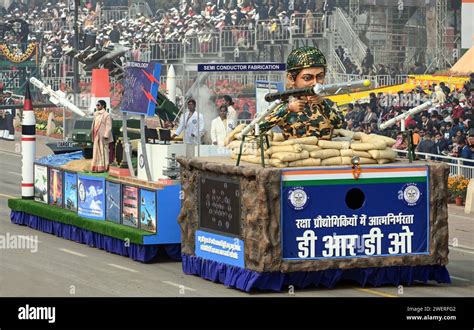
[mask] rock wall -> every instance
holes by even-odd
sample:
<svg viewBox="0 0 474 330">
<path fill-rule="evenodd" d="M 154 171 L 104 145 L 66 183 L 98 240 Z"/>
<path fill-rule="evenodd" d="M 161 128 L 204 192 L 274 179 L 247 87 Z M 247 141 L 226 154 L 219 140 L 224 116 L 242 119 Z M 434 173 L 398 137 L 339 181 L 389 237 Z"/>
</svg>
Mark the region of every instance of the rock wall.
<svg viewBox="0 0 474 330">
<path fill-rule="evenodd" d="M 239 180 L 241 185 L 241 238 L 244 242 L 245 260 L 245 268 L 260 272 L 274 271 L 287 272 L 368 267 L 378 267 L 408 265 L 444 265 L 448 264 L 447 179 L 450 170 L 446 164 L 433 162 L 429 163 L 430 205 L 430 255 L 363 258 L 357 258 L 318 260 L 281 260 L 280 223 L 280 190 L 281 170 L 276 168 L 263 168 L 257 165 L 246 165 L 237 167 L 227 158 L 197 158 L 189 159 L 182 157 L 177 159 L 181 165 L 181 180 L 184 197 L 178 221 L 181 227 L 182 239 L 182 252 L 189 255 L 195 255 L 195 233 L 198 228 L 199 218 L 198 206 L 199 200 L 198 191 L 199 173 L 222 174 Z"/>
</svg>

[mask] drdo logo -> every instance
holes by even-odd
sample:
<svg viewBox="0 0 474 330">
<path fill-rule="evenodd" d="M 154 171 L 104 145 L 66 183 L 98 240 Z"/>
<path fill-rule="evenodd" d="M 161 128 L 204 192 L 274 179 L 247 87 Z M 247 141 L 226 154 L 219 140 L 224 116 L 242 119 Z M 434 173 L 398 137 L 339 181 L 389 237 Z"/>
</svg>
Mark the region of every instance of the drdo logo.
<svg viewBox="0 0 474 330">
<path fill-rule="evenodd" d="M 86 197 L 86 193 L 85 188 L 83 183 L 81 182 L 79 185 L 79 200 L 81 201 L 85 201 Z"/>
<path fill-rule="evenodd" d="M 416 183 L 409 183 L 404 185 L 399 195 L 399 199 L 401 199 L 409 206 L 413 206 L 418 205 L 421 200 L 421 193 L 419 188 L 418 188 Z"/>
<path fill-rule="evenodd" d="M 306 193 L 303 187 L 294 187 L 289 190 L 288 195 L 288 201 L 291 206 L 296 210 L 300 210 L 304 209 L 307 205 L 309 201 L 309 198 Z"/>
</svg>

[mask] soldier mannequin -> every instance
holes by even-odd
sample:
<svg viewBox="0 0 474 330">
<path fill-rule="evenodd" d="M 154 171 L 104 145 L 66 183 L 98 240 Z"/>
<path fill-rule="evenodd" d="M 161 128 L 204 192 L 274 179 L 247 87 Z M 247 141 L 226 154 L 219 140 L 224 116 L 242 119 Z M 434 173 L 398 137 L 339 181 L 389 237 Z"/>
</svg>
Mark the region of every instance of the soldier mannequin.
<svg viewBox="0 0 474 330">
<path fill-rule="evenodd" d="M 302 96 L 298 98 L 290 97 L 289 100 L 284 102 L 271 113 L 265 119 L 260 125 L 261 132 L 267 131 L 275 126 L 279 126 L 283 131 L 284 139 L 315 136 L 321 139 L 331 140 L 333 128 L 341 128 L 344 121 L 343 115 L 336 109 L 331 101 L 316 95 L 314 96 Z M 324 84 L 327 64 L 324 55 L 316 47 L 302 47 L 293 50 L 289 55 L 287 61 L 287 88 L 290 89 L 311 87 L 318 83 Z"/>
</svg>

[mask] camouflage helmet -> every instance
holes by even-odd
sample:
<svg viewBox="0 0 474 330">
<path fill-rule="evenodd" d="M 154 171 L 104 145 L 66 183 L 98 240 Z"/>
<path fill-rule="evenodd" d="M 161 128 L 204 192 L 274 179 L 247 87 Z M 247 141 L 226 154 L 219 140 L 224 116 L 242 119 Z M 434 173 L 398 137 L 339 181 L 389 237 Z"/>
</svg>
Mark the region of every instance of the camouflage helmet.
<svg viewBox="0 0 474 330">
<path fill-rule="evenodd" d="M 290 72 L 300 70 L 305 68 L 314 67 L 322 67 L 326 68 L 327 66 L 326 58 L 319 49 L 314 47 L 305 46 L 298 48 L 292 50 L 287 59 L 287 71 Z"/>
</svg>

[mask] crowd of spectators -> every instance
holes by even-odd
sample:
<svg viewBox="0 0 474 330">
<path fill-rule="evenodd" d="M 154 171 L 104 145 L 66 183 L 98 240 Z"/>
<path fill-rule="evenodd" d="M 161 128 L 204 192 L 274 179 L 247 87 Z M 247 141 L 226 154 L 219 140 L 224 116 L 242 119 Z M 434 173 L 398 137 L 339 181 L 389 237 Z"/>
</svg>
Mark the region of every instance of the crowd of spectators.
<svg viewBox="0 0 474 330">
<path fill-rule="evenodd" d="M 83 46 L 92 40 L 96 47 L 105 47 L 111 44 L 118 43 L 138 50 L 143 44 L 150 43 L 174 42 L 186 45 L 191 37 L 199 37 L 200 41 L 205 42 L 213 32 L 218 32 L 226 27 L 235 26 L 253 28 L 257 24 L 265 24 L 270 36 L 277 31 L 281 32 L 291 28 L 298 29 L 303 27 L 292 26 L 292 18 L 299 14 L 303 15 L 315 13 L 325 8 L 316 8 L 313 1 L 277 0 L 202 1 L 198 0 L 190 0 L 182 2 L 179 6 L 166 11 L 162 9 L 157 10 L 154 16 L 148 17 L 139 14 L 133 17 L 114 19 L 105 17 L 101 14 L 104 9 L 103 3 L 87 0 L 79 8 L 78 19 Z M 73 19 L 74 15 L 68 7 L 68 0 L 49 0 L 49 2 L 31 2 L 27 5 L 18 1 L 13 1 L 7 9 L 0 6 L 0 22 L 5 27 L 15 20 L 28 23 L 29 27 L 22 28 L 22 36 L 19 40 L 17 33 L 5 31 L 2 37 L 11 44 L 20 43 L 37 40 L 41 41 L 47 56 L 57 57 L 61 54 L 63 49 L 74 45 Z M 238 35 L 235 41 L 239 41 Z M 246 44 L 244 39 L 241 43 Z"/>
<path fill-rule="evenodd" d="M 458 90 L 449 88 L 445 83 L 433 84 L 427 94 L 422 88 L 418 87 L 407 93 L 401 91 L 395 95 L 387 95 L 371 93 L 369 99 L 362 103 L 350 104 L 345 116 L 347 129 L 369 133 L 382 134 L 396 138 L 397 142 L 394 146 L 395 149 L 406 150 L 408 144 L 407 135 L 401 133 L 401 123 L 399 122 L 395 125 L 382 131 L 379 130 L 379 124 L 397 116 L 410 109 L 430 99 L 440 101 L 426 111 L 420 113 L 413 116 L 408 116 L 405 122 L 406 130 L 413 130 L 413 144 L 418 152 L 474 159 L 474 117 L 473 113 L 474 103 L 474 73 L 470 81 L 466 83 L 462 89 Z"/>
</svg>

